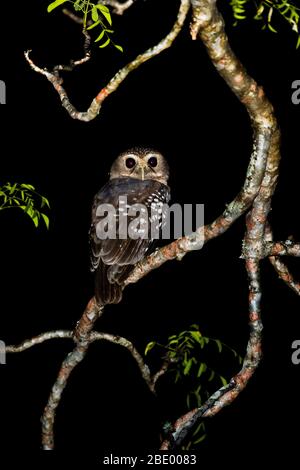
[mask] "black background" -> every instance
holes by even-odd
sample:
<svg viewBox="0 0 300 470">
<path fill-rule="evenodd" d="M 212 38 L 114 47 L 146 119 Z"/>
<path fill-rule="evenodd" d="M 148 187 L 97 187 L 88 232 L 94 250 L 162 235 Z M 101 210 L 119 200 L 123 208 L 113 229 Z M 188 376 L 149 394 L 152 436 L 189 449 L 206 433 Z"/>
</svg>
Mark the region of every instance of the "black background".
<svg viewBox="0 0 300 470">
<path fill-rule="evenodd" d="M 43 227 L 36 230 L 30 220 L 20 213 L 1 213 L 1 301 L 0 338 L 10 345 L 47 330 L 73 327 L 93 293 L 93 278 L 89 271 L 88 234 L 92 197 L 107 179 L 110 165 L 119 152 L 133 145 L 150 145 L 162 151 L 170 162 L 172 202 L 205 203 L 205 223 L 217 217 L 242 186 L 251 147 L 251 130 L 246 112 L 212 67 L 201 43 L 190 41 L 187 25 L 172 48 L 133 72 L 113 95 L 104 102 L 100 115 L 90 123 L 72 120 L 60 104 L 58 96 L 47 80 L 29 69 L 22 52 L 33 48 L 32 57 L 37 64 L 50 67 L 82 55 L 80 28 L 60 13 L 46 14 L 47 1 L 32 0 L 21 7 L 3 6 L 1 40 L 0 78 L 7 84 L 7 105 L 1 107 L 1 184 L 7 181 L 33 183 L 51 202 L 51 227 L 48 233 Z M 149 340 L 163 338 L 196 322 L 204 334 L 222 339 L 243 354 L 247 340 L 247 283 L 243 260 L 239 259 L 244 228 L 243 217 L 225 235 L 207 244 L 203 250 L 186 256 L 182 262 L 171 262 L 125 291 L 123 303 L 108 307 L 96 328 L 128 337 L 141 352 Z M 208 423 L 208 436 L 199 449 L 205 462 L 220 458 L 227 466 L 241 453 L 251 462 L 257 450 L 266 457 L 296 455 L 297 427 L 300 417 L 298 367 L 291 363 L 291 343 L 300 337 L 299 299 L 277 276 L 266 260 L 262 265 L 264 340 L 264 360 L 247 388 L 233 404 Z M 96 456 L 114 451 L 129 455 L 157 449 L 163 404 L 150 396 L 130 355 L 116 345 L 93 344 L 86 358 L 72 375 L 58 410 L 56 425 L 57 451 Z M 298 136 L 300 108 L 291 103 L 291 82 L 299 78 L 299 52 L 295 48 L 296 36 L 281 22 L 280 34 L 261 32 L 255 21 L 233 28 L 229 9 L 224 7 L 231 44 L 250 73 L 263 85 L 275 108 L 283 132 L 281 175 L 274 200 L 271 218 L 277 240 L 293 234 L 299 240 L 299 173 Z M 0 447 L 40 452 L 40 417 L 61 362 L 72 345 L 68 340 L 55 340 L 20 354 L 7 357 L 7 365 L 0 367 L 2 396 L 0 404 L 2 437 Z M 65 76 L 65 86 L 74 105 L 81 110 L 86 110 L 92 99 L 116 71 L 143 50 L 159 41 L 170 29 L 176 16 L 178 0 L 137 2 L 123 17 L 114 19 L 117 40 L 124 48 L 124 55 L 111 47 L 95 51 L 90 63 Z M 298 260 L 288 260 L 294 274 L 300 273 Z M 231 368 L 220 355 L 220 368 Z M 170 401 L 176 402 L 176 388 L 170 392 Z"/>
</svg>

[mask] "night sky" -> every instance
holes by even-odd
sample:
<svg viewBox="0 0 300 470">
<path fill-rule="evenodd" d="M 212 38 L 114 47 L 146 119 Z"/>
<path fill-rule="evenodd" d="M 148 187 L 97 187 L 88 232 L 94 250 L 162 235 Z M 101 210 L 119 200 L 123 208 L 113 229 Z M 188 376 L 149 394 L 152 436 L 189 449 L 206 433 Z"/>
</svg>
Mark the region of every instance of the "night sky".
<svg viewBox="0 0 300 470">
<path fill-rule="evenodd" d="M 32 48 L 31 58 L 41 67 L 50 67 L 82 56 L 81 28 L 59 13 L 46 14 L 47 1 L 33 0 L 13 11 L 11 5 L 1 7 L 5 25 L 1 30 L 0 78 L 7 85 L 7 104 L 0 107 L 1 129 L 1 162 L 0 185 L 7 181 L 29 183 L 50 200 L 50 230 L 35 228 L 29 218 L 17 210 L 0 213 L 0 258 L 1 262 L 0 339 L 9 344 L 16 344 L 43 331 L 74 328 L 93 292 L 93 276 L 89 271 L 88 233 L 93 196 L 107 180 L 110 165 L 119 152 L 135 144 L 156 147 L 165 155 L 170 165 L 172 203 L 205 203 L 205 223 L 214 220 L 238 192 L 243 182 L 251 149 L 252 132 L 246 111 L 213 68 L 201 43 L 191 41 L 187 24 L 172 48 L 134 71 L 112 96 L 104 102 L 99 116 L 89 123 L 73 120 L 61 106 L 58 96 L 48 81 L 30 69 L 22 52 Z M 142 353 L 148 341 L 167 337 L 197 322 L 203 334 L 221 339 L 243 355 L 248 338 L 247 299 L 247 282 L 243 259 L 239 259 L 245 219 L 241 218 L 225 235 L 208 243 L 203 250 L 187 255 L 182 262 L 170 262 L 126 290 L 121 304 L 107 307 L 96 329 L 128 337 Z M 256 451 L 265 456 L 295 456 L 297 436 L 294 431 L 300 421 L 299 386 L 300 367 L 291 363 L 292 342 L 300 338 L 299 299 L 279 278 L 267 260 L 262 265 L 264 344 L 264 356 L 261 366 L 241 396 L 207 424 L 208 435 L 197 451 L 205 463 L 217 459 L 234 464 L 236 455 L 246 455 L 247 462 L 254 462 Z M 160 427 L 165 408 L 165 400 L 151 397 L 130 355 L 117 346 L 98 342 L 72 375 L 58 410 L 56 425 L 57 451 L 95 456 L 115 451 L 127 455 L 141 454 L 158 448 Z M 282 154 L 281 175 L 273 201 L 271 218 L 276 239 L 283 240 L 292 235 L 299 240 L 299 129 L 300 107 L 291 103 L 292 81 L 299 79 L 300 52 L 295 50 L 296 36 L 282 21 L 279 34 L 263 31 L 255 21 L 233 28 L 229 7 L 224 7 L 231 44 L 251 75 L 262 85 L 274 105 L 282 131 Z M 55 340 L 7 358 L 7 365 L 0 365 L 1 389 L 0 412 L 3 435 L 0 442 L 1 452 L 9 448 L 39 453 L 40 449 L 40 417 L 61 362 L 73 345 L 69 340 Z M 85 111 L 92 100 L 117 70 L 166 35 L 174 22 L 179 2 L 168 0 L 139 1 L 122 18 L 114 17 L 115 41 L 124 47 L 123 54 L 111 47 L 101 50 L 96 47 L 89 63 L 64 76 L 64 84 L 74 105 Z M 227 373 L 237 371 L 230 357 L 219 356 L 219 369 Z M 296 277 L 300 278 L 300 261 L 291 259 L 288 263 Z M 169 391 L 169 400 L 176 408 L 176 387 Z"/>
</svg>

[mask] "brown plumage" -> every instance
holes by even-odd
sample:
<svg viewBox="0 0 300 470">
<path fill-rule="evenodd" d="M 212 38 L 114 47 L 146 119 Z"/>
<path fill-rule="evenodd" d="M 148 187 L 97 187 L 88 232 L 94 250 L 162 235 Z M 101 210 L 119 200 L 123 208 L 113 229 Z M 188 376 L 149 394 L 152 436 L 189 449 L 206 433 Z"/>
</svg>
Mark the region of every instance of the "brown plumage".
<svg viewBox="0 0 300 470">
<path fill-rule="evenodd" d="M 144 148 L 135 148 L 127 151 L 118 156 L 111 168 L 109 182 L 95 195 L 92 211 L 92 223 L 90 231 L 91 265 L 91 270 L 95 272 L 95 295 L 99 304 L 117 303 L 121 300 L 123 283 L 136 264 L 148 254 L 153 242 L 152 237 L 154 229 L 159 230 L 163 222 L 164 213 L 162 204 L 168 204 L 170 197 L 170 191 L 167 184 L 169 173 L 167 164 L 163 156 L 155 150 Z M 131 215 L 139 203 L 139 221 L 146 225 L 137 225 L 133 231 L 134 237 L 122 238 L 122 221 L 126 220 L 122 217 L 127 213 L 127 225 L 135 224 L 137 215 Z M 104 239 L 103 234 L 110 226 L 110 219 L 115 225 L 115 233 L 111 233 Z M 108 211 L 99 210 L 99 206 L 106 208 L 111 207 L 111 219 L 107 218 Z"/>
</svg>

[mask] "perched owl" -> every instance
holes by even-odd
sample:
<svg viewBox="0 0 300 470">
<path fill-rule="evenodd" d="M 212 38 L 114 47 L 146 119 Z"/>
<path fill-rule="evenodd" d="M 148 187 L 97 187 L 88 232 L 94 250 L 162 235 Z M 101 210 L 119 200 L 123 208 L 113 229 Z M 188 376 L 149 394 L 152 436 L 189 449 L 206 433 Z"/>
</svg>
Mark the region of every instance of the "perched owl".
<svg viewBox="0 0 300 470">
<path fill-rule="evenodd" d="M 122 285 L 136 264 L 146 256 L 163 224 L 166 217 L 166 207 L 170 198 L 170 190 L 167 183 L 169 174 L 168 164 L 162 155 L 157 151 L 146 148 L 133 148 L 119 155 L 111 167 L 109 182 L 95 195 L 92 211 L 92 222 L 90 232 L 91 270 L 95 272 L 95 293 L 97 301 L 102 305 L 120 302 L 122 295 Z"/>
</svg>

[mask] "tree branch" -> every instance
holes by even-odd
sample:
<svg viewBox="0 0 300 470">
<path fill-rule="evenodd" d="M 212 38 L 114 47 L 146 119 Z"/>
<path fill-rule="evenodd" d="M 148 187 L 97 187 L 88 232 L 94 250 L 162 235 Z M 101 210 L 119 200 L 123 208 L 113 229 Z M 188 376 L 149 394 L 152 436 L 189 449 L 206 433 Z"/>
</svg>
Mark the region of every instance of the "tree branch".
<svg viewBox="0 0 300 470">
<path fill-rule="evenodd" d="M 278 274 L 281 279 L 298 295 L 300 295 L 300 283 L 295 281 L 292 275 L 284 262 L 277 256 L 270 256 L 269 260 Z M 269 224 L 266 225 L 265 236 L 265 240 L 272 242 L 273 240 L 273 234 L 271 228 Z"/>
<path fill-rule="evenodd" d="M 56 381 L 52 388 L 49 398 L 42 417 L 42 444 L 44 450 L 53 450 L 54 446 L 54 423 L 56 411 L 57 408 L 61 399 L 62 394 L 71 373 L 78 364 L 84 359 L 90 343 L 89 338 L 90 333 L 96 321 L 101 315 L 103 311 L 103 307 L 99 306 L 93 297 L 88 304 L 81 319 L 78 323 L 75 331 L 74 338 L 77 344 L 75 348 L 68 355 L 62 364 Z"/>
<path fill-rule="evenodd" d="M 285 240 L 287 241 L 269 242 L 265 242 L 265 250 L 267 254 L 267 256 L 290 256 L 299 257 L 300 255 L 300 244 L 294 242 L 290 240 Z"/>
<path fill-rule="evenodd" d="M 162 445 L 160 450 L 166 450 L 179 445 L 196 422 L 201 418 L 213 416 L 234 400 L 245 387 L 258 366 L 261 358 L 261 337 L 262 327 L 260 307 L 261 295 L 259 261 L 263 257 L 265 229 L 272 196 L 275 189 L 279 170 L 280 153 L 279 148 L 280 134 L 272 106 L 265 97 L 263 92 L 247 74 L 230 49 L 224 27 L 224 22 L 216 7 L 216 0 L 192 0 L 193 10 L 193 19 L 191 29 L 194 40 L 199 35 L 206 46 L 211 59 L 220 74 L 225 80 L 231 89 L 247 108 L 251 119 L 254 131 L 254 153 L 256 148 L 257 136 L 268 135 L 265 144 L 265 152 L 268 156 L 267 164 L 259 191 L 253 202 L 252 208 L 247 217 L 247 228 L 243 245 L 243 255 L 245 259 L 249 282 L 249 301 L 250 335 L 248 343 L 246 356 L 241 371 L 231 379 L 230 383 L 216 392 L 202 407 L 191 411 L 177 420 Z"/>
<path fill-rule="evenodd" d="M 101 0 L 99 3 L 112 7 L 114 13 L 118 15 L 123 15 L 124 12 L 134 4 L 136 0 L 128 0 L 124 2 L 120 2 L 116 0 Z"/>
<path fill-rule="evenodd" d="M 38 345 L 46 341 L 53 339 L 59 339 L 64 338 L 73 339 L 73 332 L 68 330 L 56 330 L 54 331 L 50 331 L 39 335 L 28 340 L 23 341 L 22 343 L 16 346 L 11 345 L 6 347 L 6 353 L 17 353 L 22 352 L 36 345 Z"/>
<path fill-rule="evenodd" d="M 181 0 L 179 11 L 175 22 L 169 34 L 155 46 L 151 48 L 139 55 L 134 60 L 118 71 L 110 81 L 97 95 L 93 100 L 87 111 L 83 112 L 78 111 L 71 103 L 65 90 L 62 85 L 62 79 L 54 73 L 50 72 L 46 69 L 42 69 L 34 64 L 34 63 L 29 56 L 30 51 L 25 52 L 25 57 L 32 69 L 36 72 L 45 76 L 50 82 L 59 95 L 62 105 L 73 119 L 77 119 L 86 122 L 93 120 L 99 113 L 103 102 L 110 94 L 116 91 L 119 86 L 125 79 L 129 73 L 136 69 L 145 62 L 159 54 L 163 51 L 170 47 L 178 35 L 182 28 L 190 6 L 190 0 Z"/>
<path fill-rule="evenodd" d="M 144 362 L 143 358 L 135 348 L 131 342 L 125 338 L 118 336 L 106 333 L 98 332 L 92 332 L 90 336 L 90 341 L 105 340 L 122 346 L 126 348 L 130 353 L 137 363 L 140 370 L 142 376 L 149 388 L 152 393 L 155 393 L 155 381 L 152 379 L 149 368 Z"/>
</svg>

